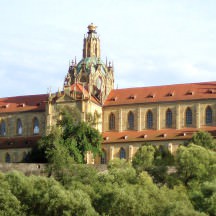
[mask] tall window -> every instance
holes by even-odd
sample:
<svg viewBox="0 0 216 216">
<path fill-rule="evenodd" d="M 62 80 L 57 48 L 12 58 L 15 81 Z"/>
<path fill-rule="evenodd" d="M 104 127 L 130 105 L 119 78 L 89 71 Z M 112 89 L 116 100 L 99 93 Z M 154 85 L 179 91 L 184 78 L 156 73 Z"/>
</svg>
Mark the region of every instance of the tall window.
<svg viewBox="0 0 216 216">
<path fill-rule="evenodd" d="M 172 128 L 172 112 L 169 108 L 166 112 L 166 127 L 168 128 Z"/>
<path fill-rule="evenodd" d="M 130 111 L 128 115 L 128 129 L 132 130 L 133 128 L 134 130 L 134 116 L 133 112 Z"/>
<path fill-rule="evenodd" d="M 186 120 L 186 126 L 188 126 L 192 125 L 192 110 L 188 107 L 186 110 L 185 116 Z"/>
<path fill-rule="evenodd" d="M 212 110 L 210 106 L 209 105 L 206 109 L 206 113 L 205 118 L 206 116 L 205 120 L 206 124 L 211 124 L 213 120 L 212 117 Z"/>
<path fill-rule="evenodd" d="M 109 117 L 109 130 L 114 130 L 115 128 L 115 116 L 112 112 Z"/>
<path fill-rule="evenodd" d="M 17 133 L 18 135 L 22 135 L 23 131 L 22 123 L 20 119 L 18 119 L 17 122 Z"/>
<path fill-rule="evenodd" d="M 126 159 L 126 152 L 124 148 L 121 148 L 119 153 L 120 159 Z"/>
<path fill-rule="evenodd" d="M 148 129 L 154 128 L 153 127 L 153 115 L 152 111 L 149 110 L 147 113 L 146 125 Z"/>
<path fill-rule="evenodd" d="M 9 154 L 7 152 L 5 156 L 5 161 L 6 163 L 10 163 L 11 162 L 11 158 Z"/>
<path fill-rule="evenodd" d="M 101 164 L 106 164 L 107 160 L 107 155 L 105 150 L 103 148 L 101 158 Z"/>
<path fill-rule="evenodd" d="M 2 121 L 0 125 L 0 134 L 1 136 L 5 136 L 6 134 L 6 125 L 5 121 Z"/>
<path fill-rule="evenodd" d="M 35 117 L 33 120 L 33 133 L 35 134 L 39 134 L 39 123 L 38 118 Z"/>
</svg>

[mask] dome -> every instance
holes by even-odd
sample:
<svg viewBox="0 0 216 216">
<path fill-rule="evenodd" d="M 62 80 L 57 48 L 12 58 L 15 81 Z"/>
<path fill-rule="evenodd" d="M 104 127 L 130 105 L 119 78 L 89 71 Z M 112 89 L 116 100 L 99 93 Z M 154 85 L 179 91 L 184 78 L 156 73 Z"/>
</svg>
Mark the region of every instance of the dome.
<svg viewBox="0 0 216 216">
<path fill-rule="evenodd" d="M 88 74 L 91 72 L 94 73 L 97 69 L 98 64 L 102 65 L 101 66 L 101 71 L 104 75 L 105 74 L 107 73 L 107 69 L 105 64 L 99 59 L 101 58 L 93 57 L 86 57 L 88 58 L 83 58 L 77 65 L 77 73 L 80 73 L 83 63 L 85 66 L 85 68 Z"/>
</svg>

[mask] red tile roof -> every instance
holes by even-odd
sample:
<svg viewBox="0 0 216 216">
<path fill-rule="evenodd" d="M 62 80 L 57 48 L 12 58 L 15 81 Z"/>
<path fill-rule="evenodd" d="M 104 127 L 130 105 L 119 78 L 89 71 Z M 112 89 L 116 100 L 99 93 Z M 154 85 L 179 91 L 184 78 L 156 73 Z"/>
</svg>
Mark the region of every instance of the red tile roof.
<svg viewBox="0 0 216 216">
<path fill-rule="evenodd" d="M 75 83 L 71 85 L 71 91 L 75 91 L 83 94 L 85 96 L 83 97 L 88 97 L 89 96 L 89 92 L 84 88 L 84 86 L 79 83 Z"/>
<path fill-rule="evenodd" d="M 201 129 L 193 128 L 184 128 L 179 130 L 175 129 L 150 130 L 134 131 L 133 130 L 120 132 L 114 131 L 104 132 L 102 133 L 104 141 L 103 142 L 104 144 L 109 143 L 114 143 L 141 142 L 149 141 L 178 140 L 186 140 L 191 138 L 194 133 L 201 130 L 210 132 L 212 135 L 216 137 L 216 127 L 207 127 L 203 128 L 199 128 Z"/>
<path fill-rule="evenodd" d="M 74 83 L 70 88 L 71 88 L 71 92 L 75 91 L 76 92 L 83 94 L 84 98 L 84 99 L 89 98 L 89 92 L 82 84 L 78 83 Z M 99 101 L 92 95 L 91 96 L 91 101 L 99 105 L 101 105 Z"/>
<path fill-rule="evenodd" d="M 158 86 L 146 87 L 130 88 L 122 89 L 118 89 L 112 90 L 104 104 L 104 106 L 111 106 L 128 104 L 151 103 L 159 102 L 163 102 L 180 101 L 187 100 L 210 99 L 216 99 L 216 82 L 202 82 L 200 83 L 179 84 L 171 85 Z"/>
<path fill-rule="evenodd" d="M 40 95 L 35 95 L 19 96 L 4 98 L 0 98 L 0 113 L 23 112 L 28 111 L 44 111 L 45 109 L 46 102 L 48 99 L 48 94 L 42 94 Z"/>
<path fill-rule="evenodd" d="M 4 137 L 0 137 L 0 149 L 6 149 L 23 148 L 31 148 L 37 145 L 38 140 L 42 137 L 40 136 L 31 136 L 29 137 L 16 137 L 10 138 Z"/>
</svg>

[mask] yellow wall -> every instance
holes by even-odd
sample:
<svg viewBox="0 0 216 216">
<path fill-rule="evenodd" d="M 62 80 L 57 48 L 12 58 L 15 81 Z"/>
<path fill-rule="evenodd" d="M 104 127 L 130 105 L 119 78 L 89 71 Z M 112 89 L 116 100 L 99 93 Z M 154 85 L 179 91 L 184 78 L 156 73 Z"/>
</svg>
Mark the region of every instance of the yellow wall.
<svg viewBox="0 0 216 216">
<path fill-rule="evenodd" d="M 212 108 L 213 116 L 213 123 L 210 125 L 216 125 L 216 115 L 215 111 L 216 107 L 216 102 L 213 100 L 204 100 L 202 101 L 194 101 L 176 102 L 152 104 L 141 104 L 127 105 L 107 107 L 103 107 L 103 131 L 109 131 L 109 116 L 111 113 L 115 114 L 115 119 L 116 131 L 123 131 L 128 130 L 128 124 L 127 120 L 128 118 L 128 114 L 131 110 L 134 114 L 134 130 L 138 130 L 138 131 L 147 129 L 146 124 L 146 117 L 148 110 L 151 110 L 153 114 L 153 128 L 158 130 L 166 128 L 166 112 L 169 108 L 172 112 L 172 128 L 179 129 L 186 127 L 185 118 L 185 112 L 188 107 L 191 108 L 193 115 L 193 124 L 189 127 L 199 128 L 205 125 L 205 112 L 207 107 L 209 106 Z"/>
<path fill-rule="evenodd" d="M 17 121 L 19 118 L 22 122 L 23 132 L 21 136 L 32 136 L 34 135 L 33 130 L 33 120 L 36 116 L 38 118 L 39 122 L 39 135 L 43 135 L 45 133 L 46 127 L 46 117 L 45 112 L 22 112 L 18 113 L 5 113 L 0 115 L 0 122 L 3 120 L 6 124 L 6 136 L 4 137 L 16 137 L 17 135 Z"/>
<path fill-rule="evenodd" d="M 10 156 L 11 161 L 9 162 L 19 162 L 23 161 L 23 160 L 27 154 L 27 153 L 31 151 L 31 148 L 19 148 L 17 149 L 1 149 L 0 152 L 0 162 L 7 162 L 5 161 L 6 159 L 6 154 L 9 154 Z"/>
</svg>

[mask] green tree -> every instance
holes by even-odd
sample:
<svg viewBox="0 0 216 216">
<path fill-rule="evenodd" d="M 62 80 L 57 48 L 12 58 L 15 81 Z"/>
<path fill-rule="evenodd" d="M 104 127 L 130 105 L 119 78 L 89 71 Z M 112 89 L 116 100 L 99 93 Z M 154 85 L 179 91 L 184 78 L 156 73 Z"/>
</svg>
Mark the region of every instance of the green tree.
<svg viewBox="0 0 216 216">
<path fill-rule="evenodd" d="M 216 215 L 216 178 L 211 181 L 207 181 L 200 183 L 193 182 L 193 184 L 190 184 L 190 188 L 188 192 L 189 194 L 189 196 L 194 206 L 197 210 L 205 212 L 212 216 L 215 215 Z"/>
<path fill-rule="evenodd" d="M 155 150 L 155 148 L 151 145 L 144 145 L 140 147 L 135 154 L 135 155 L 132 162 L 134 168 L 139 172 L 143 171 L 151 167 L 152 167 L 154 158 Z"/>
<path fill-rule="evenodd" d="M 10 186 L 5 178 L 5 175 L 1 173 L 0 174 L 0 215 L 3 216 L 8 216 L 6 215 L 15 216 L 22 216 L 26 215 L 24 212 L 23 207 L 21 203 L 13 193 L 10 189 Z"/>
<path fill-rule="evenodd" d="M 190 144 L 190 145 L 186 147 L 182 146 L 177 150 L 176 161 L 176 165 L 178 172 L 178 176 L 183 182 L 186 186 L 191 180 L 203 181 L 206 179 L 211 179 L 216 174 L 215 157 L 215 153 L 211 152 L 211 151 L 200 146 L 194 145 L 195 144 Z"/>
<path fill-rule="evenodd" d="M 192 138 L 189 142 L 189 143 L 193 143 L 193 144 L 201 146 L 208 149 L 216 150 L 216 143 L 213 136 L 210 133 L 202 131 L 198 131 L 200 132 L 195 133 Z"/>
<path fill-rule="evenodd" d="M 50 134 L 44 137 L 40 141 L 40 149 L 43 149 L 48 162 L 54 163 L 56 160 L 67 161 L 65 162 L 71 161 L 68 156 L 72 158 L 77 163 L 85 163 L 85 156 L 88 151 L 92 152 L 94 156 L 101 153 L 101 147 L 102 137 L 98 130 L 92 127 L 91 123 L 81 121 L 81 119 L 79 111 L 73 108 L 68 107 L 64 107 L 60 112 L 61 119 L 57 121 L 57 127 L 52 128 Z M 61 158 L 61 154 L 63 158 Z"/>
</svg>

